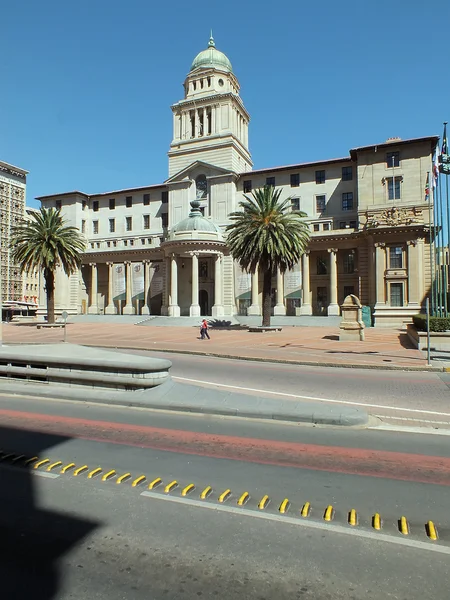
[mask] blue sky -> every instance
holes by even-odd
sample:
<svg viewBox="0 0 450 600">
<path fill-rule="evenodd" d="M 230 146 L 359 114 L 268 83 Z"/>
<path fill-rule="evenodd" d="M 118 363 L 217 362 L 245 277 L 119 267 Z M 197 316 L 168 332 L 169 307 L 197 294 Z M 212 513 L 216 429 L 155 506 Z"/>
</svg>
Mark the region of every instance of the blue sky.
<svg viewBox="0 0 450 600">
<path fill-rule="evenodd" d="M 228 55 L 241 85 L 241 96 L 251 116 L 250 146 L 255 168 L 261 168 L 345 156 L 352 147 L 380 142 L 396 135 L 404 138 L 442 134 L 442 121 L 450 118 L 450 87 L 446 59 L 450 2 L 441 2 L 437 10 L 423 0 L 359 0 L 310 2 L 287 0 L 251 2 L 211 0 L 207 3 L 102 0 L 52 1 L 25 0 L 18 3 L 4 3 L 1 10 L 0 54 L 2 58 L 0 105 L 0 159 L 30 171 L 27 194 L 29 205 L 38 206 L 33 197 L 77 189 L 91 193 L 158 183 L 167 179 L 167 154 L 172 134 L 171 105 L 183 97 L 182 83 L 196 54 L 206 47 L 212 27 L 217 47 Z"/>
</svg>

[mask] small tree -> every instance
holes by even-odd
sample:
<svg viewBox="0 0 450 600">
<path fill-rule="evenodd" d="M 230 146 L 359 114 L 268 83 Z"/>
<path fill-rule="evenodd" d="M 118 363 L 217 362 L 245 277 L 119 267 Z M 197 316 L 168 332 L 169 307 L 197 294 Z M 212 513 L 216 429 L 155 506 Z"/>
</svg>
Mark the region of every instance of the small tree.
<svg viewBox="0 0 450 600">
<path fill-rule="evenodd" d="M 310 238 L 310 234 L 308 226 L 303 219 L 308 215 L 300 211 L 287 211 L 291 203 L 291 199 L 280 200 L 281 190 L 277 190 L 272 186 L 267 186 L 254 191 L 251 196 L 244 195 L 245 201 L 238 203 L 242 210 L 231 213 L 230 218 L 233 222 L 227 226 L 227 244 L 233 257 L 244 270 L 253 274 L 259 270 L 263 271 L 263 289 L 262 326 L 269 326 L 271 313 L 271 294 L 272 278 L 279 268 L 283 272 L 292 268 L 299 261 L 307 246 Z"/>
<path fill-rule="evenodd" d="M 30 213 L 30 219 L 13 228 L 10 242 L 11 254 L 13 261 L 20 265 L 22 272 L 42 271 L 45 281 L 47 305 L 47 318 L 49 323 L 55 323 L 54 299 L 56 269 L 61 266 L 67 275 L 74 273 L 81 266 L 81 257 L 87 245 L 84 238 L 76 227 L 67 226 L 59 210 L 42 208 L 38 211 Z"/>
</svg>

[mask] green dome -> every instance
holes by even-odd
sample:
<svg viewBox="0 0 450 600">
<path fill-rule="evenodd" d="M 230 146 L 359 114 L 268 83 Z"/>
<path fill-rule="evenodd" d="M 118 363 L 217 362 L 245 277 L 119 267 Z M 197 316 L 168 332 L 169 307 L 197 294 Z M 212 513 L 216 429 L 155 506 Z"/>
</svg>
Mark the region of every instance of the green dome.
<svg viewBox="0 0 450 600">
<path fill-rule="evenodd" d="M 179 222 L 172 228 L 171 237 L 180 237 L 175 234 L 198 232 L 205 232 L 215 234 L 220 238 L 222 237 L 220 228 L 212 221 L 203 216 L 200 210 L 200 203 L 197 199 L 191 202 L 191 211 L 188 217 Z"/>
<path fill-rule="evenodd" d="M 225 54 L 216 49 L 214 40 L 211 34 L 207 49 L 200 52 L 195 58 L 191 66 L 190 72 L 191 72 L 199 68 L 215 68 L 232 73 L 232 67 L 231 63 Z"/>
</svg>

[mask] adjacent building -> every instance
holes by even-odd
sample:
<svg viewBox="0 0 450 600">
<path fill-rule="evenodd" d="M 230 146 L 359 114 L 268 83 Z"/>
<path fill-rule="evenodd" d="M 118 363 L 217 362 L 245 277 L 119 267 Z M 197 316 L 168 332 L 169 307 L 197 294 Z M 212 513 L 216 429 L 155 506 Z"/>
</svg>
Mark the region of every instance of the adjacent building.
<svg viewBox="0 0 450 600">
<path fill-rule="evenodd" d="M 249 147 L 249 115 L 240 96 L 238 82 L 229 59 L 216 48 L 212 37 L 207 48 L 196 56 L 184 83 L 184 98 L 172 105 L 173 137 L 169 151 L 169 178 L 160 184 L 96 194 L 77 191 L 39 197 L 43 206 L 60 208 L 67 221 L 85 233 L 88 245 L 80 272 L 68 277 L 59 272 L 56 283 L 56 308 L 72 313 L 147 314 L 226 317 L 235 314 L 261 315 L 261 277 L 242 272 L 228 252 L 225 229 L 231 212 L 238 209 L 243 196 L 267 184 L 282 190 L 282 197 L 290 196 L 292 209 L 305 211 L 311 231 L 311 242 L 300 263 L 290 273 L 278 273 L 273 279 L 273 312 L 277 315 L 338 315 L 340 305 L 348 294 L 356 294 L 371 310 L 376 326 L 401 324 L 420 310 L 431 284 L 429 237 L 430 199 L 426 195 L 427 173 L 432 171 L 432 156 L 439 138 L 433 136 L 404 140 L 395 137 L 384 142 L 351 149 L 346 157 L 254 170 Z"/>
</svg>

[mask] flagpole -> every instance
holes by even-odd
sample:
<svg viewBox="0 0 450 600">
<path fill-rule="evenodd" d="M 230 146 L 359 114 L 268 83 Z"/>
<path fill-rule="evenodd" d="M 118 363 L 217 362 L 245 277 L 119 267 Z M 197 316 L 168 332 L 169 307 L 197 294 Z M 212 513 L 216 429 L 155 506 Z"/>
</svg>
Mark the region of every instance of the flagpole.
<svg viewBox="0 0 450 600">
<path fill-rule="evenodd" d="M 432 234 L 434 226 L 431 205 L 430 180 L 430 172 L 427 172 L 427 180 L 428 201 L 429 223 L 429 256 L 430 264 L 431 294 L 431 314 L 434 314 L 435 300 L 435 288 L 434 284 L 435 276 L 435 272 L 433 258 L 433 238 Z"/>
</svg>

